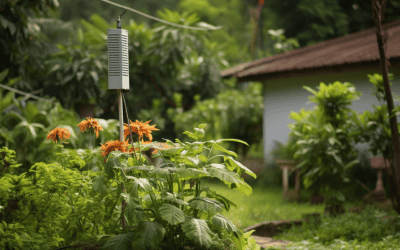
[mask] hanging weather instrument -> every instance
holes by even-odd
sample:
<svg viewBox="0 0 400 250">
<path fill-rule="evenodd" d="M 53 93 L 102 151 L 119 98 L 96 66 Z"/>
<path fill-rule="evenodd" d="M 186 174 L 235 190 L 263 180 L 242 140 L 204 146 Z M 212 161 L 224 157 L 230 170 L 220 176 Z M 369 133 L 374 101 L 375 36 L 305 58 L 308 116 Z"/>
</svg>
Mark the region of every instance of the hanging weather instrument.
<svg viewBox="0 0 400 250">
<path fill-rule="evenodd" d="M 124 142 L 123 119 L 122 92 L 129 92 L 129 79 L 128 36 L 128 31 L 121 28 L 121 16 L 127 11 L 126 10 L 118 17 L 117 24 L 117 29 L 108 29 L 108 35 L 107 33 L 108 43 L 108 91 L 118 90 L 118 106 L 119 114 L 120 136 L 120 141 Z"/>
</svg>

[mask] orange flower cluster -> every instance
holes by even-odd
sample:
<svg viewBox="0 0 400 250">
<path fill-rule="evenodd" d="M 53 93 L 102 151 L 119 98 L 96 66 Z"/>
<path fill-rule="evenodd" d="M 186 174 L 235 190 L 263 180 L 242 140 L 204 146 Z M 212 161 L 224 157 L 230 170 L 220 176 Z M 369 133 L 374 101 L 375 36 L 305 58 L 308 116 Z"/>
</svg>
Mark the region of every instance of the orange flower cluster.
<svg viewBox="0 0 400 250">
<path fill-rule="evenodd" d="M 151 134 L 152 130 L 160 130 L 155 128 L 156 125 L 148 125 L 148 124 L 151 120 L 148 121 L 144 123 L 140 122 L 137 119 L 134 123 L 131 121 L 130 127 L 132 131 L 132 133 L 138 134 L 140 139 L 142 140 L 142 143 L 144 143 L 143 139 L 143 135 L 146 135 L 149 139 L 151 143 L 152 140 L 152 136 Z M 128 125 L 129 124 L 124 123 L 124 139 L 128 136 L 129 136 L 130 131 Z"/>
<path fill-rule="evenodd" d="M 153 139 L 151 133 L 154 130 L 160 130 L 155 128 L 156 125 L 147 125 L 151 120 L 144 123 L 137 121 L 135 122 L 130 121 L 130 127 L 133 133 L 138 134 L 142 144 L 150 144 Z M 117 150 L 127 154 L 127 148 L 129 145 L 128 139 L 125 141 L 121 142 L 118 140 L 113 141 L 109 141 L 104 144 L 101 144 L 101 154 L 104 158 L 112 151 Z M 103 131 L 102 127 L 98 123 L 98 122 L 90 117 L 86 117 L 87 121 L 80 122 L 77 126 L 80 127 L 80 132 L 84 132 L 88 129 L 93 129 L 96 134 L 96 139 L 99 135 L 99 131 Z M 57 127 L 51 131 L 50 130 L 46 140 L 52 140 L 57 143 L 57 139 L 65 140 L 70 138 L 70 132 L 66 129 Z M 128 124 L 124 123 L 124 139 L 130 134 Z M 166 143 L 160 143 L 165 148 L 172 148 Z M 139 151 L 139 148 L 131 148 L 128 153 L 135 151 Z M 143 141 L 143 137 L 145 134 L 149 139 L 151 141 Z M 152 153 L 154 154 L 158 152 L 156 149 L 151 148 Z"/>
</svg>

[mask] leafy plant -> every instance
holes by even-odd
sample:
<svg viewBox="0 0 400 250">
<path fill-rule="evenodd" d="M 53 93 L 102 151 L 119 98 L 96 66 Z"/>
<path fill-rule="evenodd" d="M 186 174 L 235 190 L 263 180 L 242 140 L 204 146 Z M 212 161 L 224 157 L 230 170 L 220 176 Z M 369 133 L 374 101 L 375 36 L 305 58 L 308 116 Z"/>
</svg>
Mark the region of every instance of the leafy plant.
<svg viewBox="0 0 400 250">
<path fill-rule="evenodd" d="M 246 143 L 235 139 L 229 139 L 203 142 L 183 143 L 176 139 L 180 146 L 176 147 L 171 141 L 166 140 L 171 149 L 166 149 L 155 155 L 154 158 L 161 158 L 165 161 L 160 168 L 155 169 L 150 165 L 139 165 L 135 159 L 129 158 L 127 162 L 116 159 L 126 158 L 126 154 L 118 152 L 111 152 L 103 173 L 96 181 L 96 191 L 103 192 L 110 189 L 110 185 L 105 181 L 110 180 L 116 181 L 118 186 L 123 185 L 127 192 L 121 194 L 127 205 L 124 215 L 130 225 L 134 223 L 138 226 L 135 231 L 112 237 L 103 249 L 115 249 L 117 245 L 127 249 L 130 242 L 136 248 L 143 249 L 147 247 L 154 249 L 164 239 L 170 247 L 181 248 L 189 242 L 210 247 L 211 243 L 211 232 L 205 220 L 209 215 L 215 224 L 231 233 L 235 243 L 243 249 L 244 245 L 248 244 L 246 238 L 236 228 L 234 224 L 218 213 L 225 209 L 229 211 L 231 203 L 228 199 L 217 194 L 208 188 L 203 188 L 207 181 L 201 178 L 206 177 L 214 177 L 218 178 L 231 188 L 235 188 L 250 196 L 251 188 L 239 176 L 244 171 L 252 176 L 257 176 L 230 156 L 219 155 L 213 157 L 223 157 L 226 164 L 206 164 L 210 159 L 201 153 L 205 150 L 211 152 L 214 148 L 236 157 L 234 152 L 228 151 L 218 144 L 224 141 L 234 141 Z M 204 136 L 204 130 L 205 124 L 201 124 L 193 133 L 187 131 L 183 133 L 196 140 Z M 120 170 L 132 171 L 133 176 L 125 176 Z M 183 197 L 192 195 L 195 197 L 186 202 Z M 152 146 L 157 149 L 156 145 L 149 144 L 142 149 L 145 150 Z M 195 183 L 189 185 L 184 183 L 188 180 L 195 180 Z M 173 241 L 173 236 L 181 235 L 177 241 Z M 199 196 L 202 192 L 206 192 L 206 197 Z M 119 168 L 114 164 L 118 162 Z M 190 189 L 194 185 L 196 189 Z"/>
<path fill-rule="evenodd" d="M 310 222 L 303 223 L 302 226 L 293 227 L 281 234 L 274 237 L 277 239 L 283 239 L 295 242 L 307 241 L 311 243 L 317 243 L 327 247 L 339 240 L 344 242 L 365 243 L 371 242 L 376 243 L 386 238 L 392 238 L 396 239 L 399 234 L 399 225 L 398 218 L 385 220 L 383 218 L 388 215 L 386 212 L 379 210 L 371 206 L 366 206 L 359 214 L 353 213 L 346 213 L 336 218 L 324 217 L 320 224 Z"/>
<path fill-rule="evenodd" d="M 218 212 L 229 209 L 234 204 L 214 191 L 203 187 L 206 182 L 202 177 L 217 177 L 232 189 L 236 188 L 249 196 L 253 190 L 239 176 L 244 171 L 256 178 L 257 176 L 230 156 L 218 155 L 213 157 L 223 157 L 225 164 L 206 164 L 210 159 L 201 153 L 205 150 L 210 152 L 214 149 L 236 156 L 234 152 L 228 151 L 218 144 L 224 141 L 246 142 L 234 139 L 229 139 L 203 142 L 183 143 L 177 139 L 177 145 L 168 140 L 166 144 L 146 143 L 137 144 L 139 148 L 128 147 L 129 152 L 133 154 L 134 158 L 128 158 L 126 142 L 110 141 L 101 146 L 101 155 L 98 150 L 84 150 L 86 165 L 73 153 L 69 152 L 74 158 L 60 153 L 62 166 L 55 164 L 36 163 L 30 171 L 35 174 L 27 179 L 26 173 L 19 176 L 8 175 L 0 180 L 3 184 L 0 193 L 11 190 L 10 194 L 2 196 L 0 203 L 3 210 L 0 216 L 5 223 L 15 222 L 22 223 L 23 228 L 17 225 L 12 227 L 23 229 L 27 234 L 23 247 L 29 246 L 35 249 L 48 249 L 59 245 L 62 240 L 66 244 L 73 243 L 96 233 L 101 238 L 115 234 L 105 245 L 103 249 L 124 247 L 147 248 L 157 249 L 161 243 L 171 247 L 178 241 L 181 248 L 190 243 L 207 248 L 221 246 L 223 238 L 213 242 L 218 236 L 209 229 L 210 221 L 213 228 L 218 227 L 220 235 L 232 240 L 239 249 L 252 249 L 256 247 L 254 239 L 249 238 L 252 232 L 243 233 L 231 222 Z M 156 129 L 143 122 L 130 123 L 125 130 L 126 137 L 131 130 L 139 136 L 139 140 L 145 135 L 151 140 L 151 131 Z M 55 128 L 48 134 L 47 139 L 55 141 L 69 139 L 71 134 L 67 128 Z M 144 164 L 145 159 L 142 152 L 151 148 L 156 158 L 162 158 L 164 162 L 160 168 Z M 98 136 L 102 128 L 95 120 L 89 119 L 78 124 L 82 132 L 89 128 Z M 186 131 L 185 134 L 196 140 L 204 136 L 204 123 L 193 133 Z M 45 240 L 39 240 L 36 245 L 32 242 L 43 235 L 47 235 Z M 21 245 L 17 238 L 11 239 L 14 244 Z M 185 196 L 195 196 L 188 201 L 183 200 Z M 108 156 L 104 162 L 97 158 Z M 88 166 L 86 171 L 80 170 L 84 165 Z M 200 196 L 201 192 L 206 192 L 206 197 Z M 122 231 L 117 225 L 122 221 Z M 62 211 L 62 215 L 58 215 L 57 211 Z M 62 149 L 63 145 L 56 145 Z M 22 235 L 21 231 L 15 235 Z"/>
<path fill-rule="evenodd" d="M 94 25 L 82 20 L 82 25 L 87 30 L 84 36 L 82 27 L 78 27 L 77 34 L 78 41 L 64 45 L 60 44 L 57 45 L 59 51 L 50 55 L 46 60 L 46 64 L 49 68 L 44 86 L 47 92 L 49 88 L 56 88 L 51 94 L 57 94 L 57 97 L 65 107 L 69 108 L 74 107 L 78 103 L 93 103 L 105 94 L 106 79 L 107 73 L 107 56 L 106 43 L 107 35 L 101 34 L 107 30 L 108 25 L 104 26 L 105 30 L 100 34 Z M 98 15 L 93 15 L 92 20 L 97 21 L 102 20 Z"/>
<path fill-rule="evenodd" d="M 302 162 L 296 166 L 303 175 L 303 181 L 306 188 L 311 188 L 315 192 L 326 196 L 330 198 L 327 203 L 327 210 L 345 201 L 345 197 L 341 191 L 342 183 L 349 182 L 346 171 L 359 161 L 356 158 L 357 155 L 352 144 L 355 136 L 353 130 L 354 128 L 352 118 L 356 113 L 347 107 L 354 100 L 358 99 L 361 93 L 356 91 L 353 85 L 349 83 L 344 83 L 336 82 L 327 86 L 321 82 L 318 93 L 307 86 L 302 87 L 315 95 L 308 98 L 317 104 L 313 111 L 306 111 L 302 110 L 299 114 L 292 112 L 289 117 L 297 121 L 297 125 L 288 125 L 292 129 L 291 133 L 297 140 L 298 149 L 294 156 L 294 160 Z"/>
</svg>

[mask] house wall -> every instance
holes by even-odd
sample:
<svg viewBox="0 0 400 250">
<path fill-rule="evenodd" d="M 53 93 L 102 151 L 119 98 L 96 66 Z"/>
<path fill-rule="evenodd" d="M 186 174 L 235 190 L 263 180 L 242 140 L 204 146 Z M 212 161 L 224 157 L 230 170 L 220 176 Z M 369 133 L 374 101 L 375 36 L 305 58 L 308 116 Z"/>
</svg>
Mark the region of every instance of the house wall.
<svg viewBox="0 0 400 250">
<path fill-rule="evenodd" d="M 290 130 L 288 124 L 296 122 L 289 118 L 290 111 L 299 112 L 303 106 L 306 110 L 311 109 L 316 105 L 313 103 L 306 103 L 309 101 L 308 96 L 314 95 L 301 87 L 305 85 L 317 90 L 317 86 L 322 82 L 326 84 L 332 83 L 336 81 L 353 83 L 356 89 L 362 93 L 360 99 L 352 102 L 350 108 L 360 113 L 362 113 L 367 110 L 373 111 L 372 105 L 378 106 L 379 102 L 370 90 L 373 86 L 366 74 L 380 73 L 379 67 L 374 70 L 366 70 L 362 71 L 325 74 L 317 74 L 305 76 L 292 77 L 268 80 L 264 82 L 264 103 L 265 105 L 263 119 L 263 129 L 264 155 L 267 163 L 271 163 L 273 160 L 270 153 L 274 145 L 273 141 L 275 140 L 286 144 Z M 400 95 L 400 67 L 396 68 L 389 68 L 389 73 L 394 73 L 394 79 L 390 81 L 392 84 L 391 88 L 392 92 L 392 96 L 396 95 Z M 356 147 L 360 149 L 368 149 L 366 144 L 358 144 Z M 395 106 L 400 105 L 400 102 L 394 101 Z"/>
</svg>

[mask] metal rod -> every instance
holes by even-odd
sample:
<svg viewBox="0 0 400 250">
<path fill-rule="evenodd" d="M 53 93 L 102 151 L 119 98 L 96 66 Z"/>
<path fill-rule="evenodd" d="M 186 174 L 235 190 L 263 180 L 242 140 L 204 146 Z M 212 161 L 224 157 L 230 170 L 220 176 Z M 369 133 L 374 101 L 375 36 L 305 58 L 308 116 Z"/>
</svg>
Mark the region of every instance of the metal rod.
<svg viewBox="0 0 400 250">
<path fill-rule="evenodd" d="M 118 104 L 119 116 L 120 134 L 120 141 L 123 142 L 124 140 L 124 129 L 123 124 L 124 126 L 123 119 L 123 114 L 122 97 L 122 90 L 120 89 L 118 89 Z"/>
</svg>

